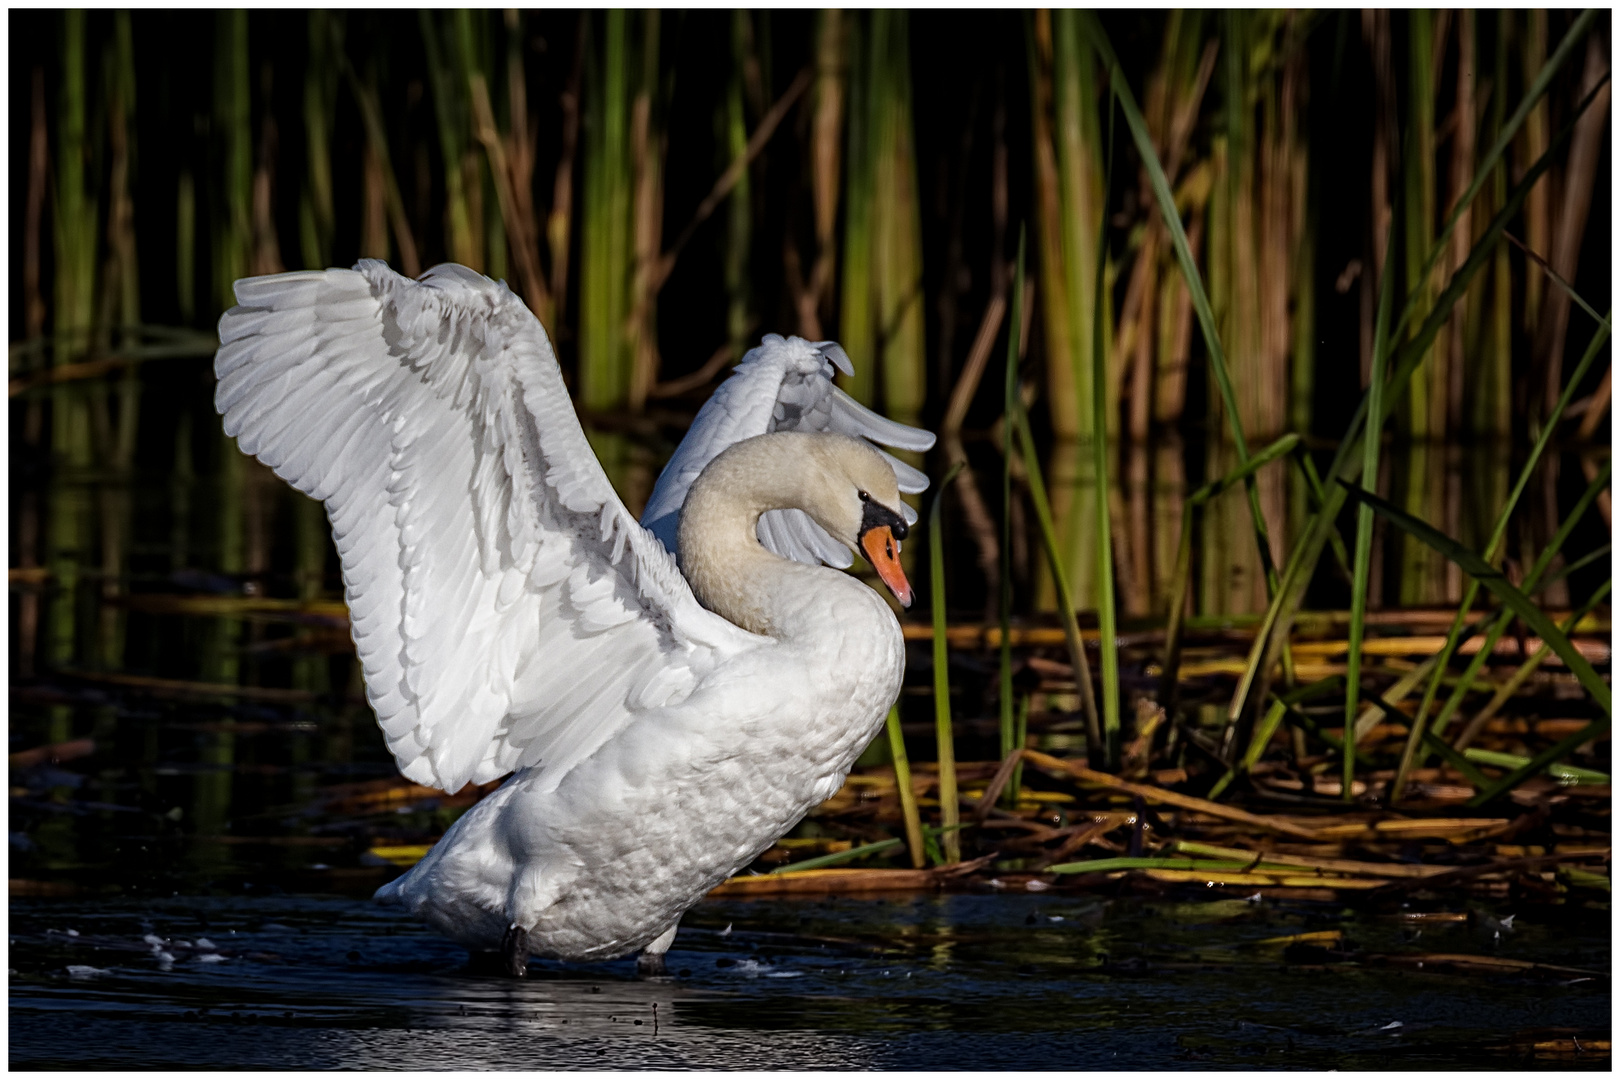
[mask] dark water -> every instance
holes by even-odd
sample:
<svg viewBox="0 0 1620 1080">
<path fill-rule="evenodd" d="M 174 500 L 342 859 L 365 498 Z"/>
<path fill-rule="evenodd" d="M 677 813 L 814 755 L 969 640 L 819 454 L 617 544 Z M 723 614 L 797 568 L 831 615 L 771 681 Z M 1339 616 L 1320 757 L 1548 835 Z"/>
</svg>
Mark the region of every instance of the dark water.
<svg viewBox="0 0 1620 1080">
<path fill-rule="evenodd" d="M 1412 950 L 1412 923 L 1396 917 L 1356 916 L 1336 907 L 1262 904 L 1233 900 L 1170 903 L 1047 894 L 703 902 L 689 914 L 670 956 L 671 977 L 637 981 L 629 961 L 595 965 L 539 964 L 522 982 L 469 970 L 466 953 L 360 899 L 320 896 L 174 898 L 139 901 L 12 901 L 9 1060 L 12 1068 L 708 1068 L 1107 1069 L 1263 1067 L 1355 1069 L 1524 1066 L 1533 1043 L 1559 1037 L 1607 1038 L 1611 1001 L 1607 978 L 1485 978 L 1339 964 L 1303 965 L 1262 939 L 1337 927 L 1367 952 Z M 1521 914 L 1503 937 L 1476 922 L 1429 926 L 1421 942 L 1434 952 L 1497 954 L 1567 966 L 1608 965 L 1607 918 L 1526 922 Z M 1540 1063 L 1580 1067 L 1578 1058 Z"/>
</svg>

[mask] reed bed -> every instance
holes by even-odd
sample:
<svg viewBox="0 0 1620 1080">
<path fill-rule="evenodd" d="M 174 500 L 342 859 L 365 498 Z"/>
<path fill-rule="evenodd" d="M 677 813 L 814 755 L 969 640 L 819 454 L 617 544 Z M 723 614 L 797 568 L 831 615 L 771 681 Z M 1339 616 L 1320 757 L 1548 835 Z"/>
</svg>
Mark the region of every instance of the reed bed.
<svg viewBox="0 0 1620 1080">
<path fill-rule="evenodd" d="M 212 349 L 211 327 L 239 276 L 376 256 L 411 274 L 448 258 L 510 281 L 551 333 L 600 457 L 632 506 L 708 392 L 762 331 L 839 339 L 856 362 L 849 392 L 896 418 L 941 429 L 927 523 L 930 612 L 904 618 L 914 674 L 882 738 L 840 795 L 763 858 L 778 888 L 871 888 L 878 861 L 889 884 L 1232 889 L 1391 897 L 1417 887 L 1583 896 L 1607 880 L 1609 446 L 1608 209 L 1593 191 L 1609 172 L 1609 15 L 1599 12 L 816 13 L 732 12 L 64 13 L 19 15 L 42 51 L 14 66 L 13 97 L 30 104 L 10 370 L 14 469 L 11 572 L 17 678 L 119 680 L 126 693 L 353 695 L 331 554 L 318 508 L 281 491 L 184 400 Z M 228 724 L 208 736 L 196 827 L 218 831 L 230 820 L 239 734 Z M 152 585 L 149 527 L 133 512 L 129 484 L 155 474 L 169 485 L 166 586 Z M 129 619 L 180 620 L 191 652 L 183 665 L 158 663 Z M 209 52 L 196 71 L 161 70 L 147 44 L 163 38 Z M 49 704 L 48 745 L 73 742 L 82 713 Z M 380 844 L 373 854 L 395 865 L 411 845 Z M 288 669 L 261 660 L 282 647 L 299 653 Z M 212 573 L 212 591 L 172 583 Z"/>
</svg>

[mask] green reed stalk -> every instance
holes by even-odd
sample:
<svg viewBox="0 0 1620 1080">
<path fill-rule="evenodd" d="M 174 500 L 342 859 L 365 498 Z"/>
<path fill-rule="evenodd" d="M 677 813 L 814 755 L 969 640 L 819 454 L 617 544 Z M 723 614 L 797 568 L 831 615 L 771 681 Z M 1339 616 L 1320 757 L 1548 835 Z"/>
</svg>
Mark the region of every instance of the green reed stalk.
<svg viewBox="0 0 1620 1080">
<path fill-rule="evenodd" d="M 730 194 L 727 209 L 725 247 L 722 256 L 723 272 L 727 301 L 726 329 L 732 360 L 740 358 L 746 350 L 751 329 L 749 310 L 749 257 L 752 240 L 753 199 L 750 189 L 750 170 L 744 170 Z M 723 127 L 721 170 L 746 152 L 749 135 L 744 99 L 743 74 L 748 61 L 748 11 L 737 9 L 732 12 L 732 68 L 720 121 Z"/>
<path fill-rule="evenodd" d="M 1035 13 L 1030 43 L 1036 180 L 1043 296 L 1048 355 L 1048 410 L 1059 445 L 1102 434 L 1094 429 L 1093 383 L 1087 358 L 1091 347 L 1091 327 L 1107 315 L 1096 304 L 1097 237 L 1102 234 L 1105 201 L 1097 78 L 1090 49 L 1084 48 L 1075 12 L 1063 10 Z"/>
<path fill-rule="evenodd" d="M 88 187 L 87 165 L 90 153 L 86 129 L 89 92 L 85 67 L 85 14 L 81 9 L 63 12 L 62 68 L 57 131 L 55 226 L 56 274 L 54 316 L 56 365 L 71 363 L 88 345 L 94 314 L 97 232 L 97 201 Z M 67 451 L 62 431 L 56 435 L 57 452 Z"/>
<path fill-rule="evenodd" d="M 946 592 L 942 524 L 942 505 L 945 493 L 963 466 L 957 462 L 939 483 L 929 514 L 929 534 L 934 706 L 942 831 L 941 841 L 945 863 L 960 862 L 960 840 L 953 827 L 960 824 L 960 813 L 950 696 Z"/>
<path fill-rule="evenodd" d="M 909 762 L 901 728 L 898 708 L 898 704 L 891 706 L 886 721 L 886 730 L 892 758 L 899 800 L 901 805 L 908 848 L 913 867 L 921 869 L 925 864 L 924 843 L 919 810 L 912 784 Z"/>
<path fill-rule="evenodd" d="M 88 155 L 86 120 L 88 92 L 85 69 L 85 12 L 72 9 L 63 13 L 62 70 L 57 122 L 56 202 L 53 209 L 55 268 L 52 366 L 72 364 L 87 347 L 93 322 L 96 267 L 95 197 L 86 187 Z M 64 666 L 74 662 L 79 629 L 76 602 L 80 580 L 80 553 L 90 547 L 90 509 L 88 493 L 81 485 L 59 484 L 47 494 L 45 559 L 56 589 L 49 595 L 46 624 L 45 663 L 49 666 Z M 58 384 L 51 391 L 52 459 L 59 465 L 89 467 L 94 461 L 89 406 L 80 387 Z M 65 709 L 53 719 L 53 734 L 66 735 L 70 721 Z"/>
<path fill-rule="evenodd" d="M 1028 718 L 1031 705 L 1031 695 L 1026 693 L 1019 696 L 1014 729 L 1014 747 L 1020 749 L 1027 746 Z M 1021 798 L 1022 780 L 1024 763 L 1021 756 L 1011 771 L 1006 789 L 1005 801 L 1009 807 L 1016 807 Z"/>
<path fill-rule="evenodd" d="M 630 35 L 630 15 L 621 9 L 604 12 L 601 46 L 587 49 L 587 75 L 580 309 L 579 381 L 582 406 L 594 412 L 622 408 L 627 397 L 633 357 L 624 330 L 630 311 L 632 197 L 633 176 L 630 155 L 630 108 L 636 67 Z"/>
<path fill-rule="evenodd" d="M 872 94 L 867 20 L 851 13 L 847 18 L 848 108 L 844 228 L 838 334 L 847 351 L 858 359 L 852 376 L 839 376 L 840 385 L 856 399 L 869 406 L 875 403 L 879 368 L 876 351 L 878 317 L 874 305 L 874 271 L 871 253 L 875 241 L 872 114 L 870 99 Z"/>
<path fill-rule="evenodd" d="M 303 109 L 307 170 L 299 207 L 301 253 L 306 268 L 317 269 L 332 265 L 335 216 L 331 159 L 332 121 L 335 115 L 338 89 L 342 67 L 336 54 L 341 52 L 341 22 L 339 16 L 325 9 L 314 9 L 308 13 L 308 51 L 304 86 Z"/>
<path fill-rule="evenodd" d="M 1437 291 L 1432 274 L 1425 264 L 1427 256 L 1434 247 L 1432 233 L 1435 216 L 1434 94 L 1432 66 L 1434 43 L 1433 12 L 1414 8 L 1408 18 L 1408 77 L 1410 90 L 1406 97 L 1407 153 L 1403 155 L 1404 211 L 1397 216 L 1402 219 L 1406 284 L 1413 318 L 1420 319 L 1427 315 Z M 1435 348 L 1412 380 L 1406 403 L 1406 426 L 1413 439 L 1444 438 L 1444 391 L 1443 351 Z M 1421 512 L 1421 507 L 1408 506 L 1409 512 Z M 1413 491 L 1421 498 L 1421 487 Z"/>
<path fill-rule="evenodd" d="M 1373 522 L 1372 509 L 1364 504 L 1358 509 L 1356 541 L 1353 565 L 1352 603 L 1347 660 L 1342 799 L 1351 802 L 1355 767 L 1356 723 L 1365 621 L 1368 598 Z M 1380 285 L 1378 309 L 1376 315 L 1368 398 L 1367 436 L 1363 439 L 1361 476 L 1376 479 L 1384 418 L 1384 391 L 1389 350 L 1388 325 L 1393 294 L 1393 268 L 1386 264 Z M 1393 244 L 1393 234 L 1388 243 Z"/>
<path fill-rule="evenodd" d="M 848 197 L 845 238 L 843 306 L 839 333 L 848 352 L 872 360 L 858 363 L 856 378 L 850 382 L 850 393 L 871 403 L 880 385 L 883 411 L 902 422 L 915 423 L 926 398 L 920 209 L 918 200 L 910 82 L 909 17 L 905 12 L 874 10 L 852 27 Z"/>
<path fill-rule="evenodd" d="M 1016 267 L 1006 380 L 1004 390 L 1004 429 L 1005 451 L 1001 579 L 1003 604 L 1001 655 L 1001 724 L 1003 761 L 1020 743 L 1013 710 L 1008 619 L 1011 599 L 1010 558 L 1011 457 L 1014 439 L 1018 440 L 1031 498 L 1057 596 L 1059 615 L 1063 626 L 1087 727 L 1087 755 L 1100 763 L 1104 744 L 1098 709 L 1093 692 L 1090 667 L 1077 620 L 1064 559 L 1040 467 L 1040 462 L 1019 394 L 1016 370 L 1021 339 L 1025 254 L 1025 237 L 1022 228 Z"/>
<path fill-rule="evenodd" d="M 847 60 L 845 23 L 851 18 L 836 8 L 817 11 L 815 30 L 815 61 L 817 73 L 813 108 L 811 152 L 812 187 L 817 253 L 810 280 L 813 321 L 805 328 L 819 335 L 822 314 L 832 293 L 834 267 L 837 253 L 836 223 L 840 189 L 840 163 L 846 93 L 844 68 Z M 807 322 L 801 312 L 801 323 Z"/>
<path fill-rule="evenodd" d="M 419 20 L 432 92 L 445 189 L 445 217 L 446 245 L 451 259 L 481 272 L 484 268 L 479 232 L 480 222 L 475 221 L 470 202 L 474 193 L 469 191 L 466 161 L 469 155 L 470 134 L 467 129 L 470 110 L 461 89 L 467 83 L 458 77 L 454 65 L 446 55 L 434 11 L 421 10 Z"/>
<path fill-rule="evenodd" d="M 176 191 L 176 232 L 175 236 L 176 272 L 175 280 L 177 303 L 182 325 L 192 325 L 196 316 L 196 197 L 194 176 L 188 165 L 183 164 L 178 175 Z"/>
<path fill-rule="evenodd" d="M 1507 439 L 1511 434 L 1513 418 L 1512 372 L 1513 316 L 1511 264 L 1506 246 L 1497 248 L 1491 274 L 1480 296 L 1480 331 L 1473 351 L 1479 358 L 1472 378 L 1471 427 L 1475 434 Z M 1480 134 L 1494 145 L 1505 121 L 1511 13 L 1505 10 L 1498 12 L 1498 26 L 1491 94 L 1485 129 Z M 1505 202 L 1508 183 L 1508 169 L 1499 161 L 1490 166 L 1485 184 L 1479 216 L 1486 217 Z"/>
<path fill-rule="evenodd" d="M 1588 370 L 1601 351 L 1609 336 L 1609 325 L 1605 322 L 1598 330 L 1567 384 L 1520 471 L 1519 477 L 1498 515 L 1483 552 L 1486 561 L 1494 563 L 1504 542 L 1508 525 L 1519 499 L 1534 473 L 1558 423 Z M 1411 731 L 1390 791 L 1391 802 L 1399 800 L 1422 738 L 1426 717 L 1451 658 L 1460 644 L 1462 627 L 1479 592 L 1480 583 L 1476 579 L 1468 584 L 1424 695 L 1411 724 Z"/>
<path fill-rule="evenodd" d="M 214 225 L 214 258 L 216 298 L 222 309 L 235 305 L 233 282 L 247 274 L 252 237 L 251 214 L 253 163 L 253 141 L 249 77 L 248 12 L 239 10 L 216 13 L 214 139 L 224 157 L 220 193 L 223 212 Z"/>
<path fill-rule="evenodd" d="M 1024 292 L 1025 234 L 1021 227 L 1015 275 L 1014 295 L 1003 384 L 1002 455 L 1002 508 L 999 559 L 999 673 L 998 702 L 1000 759 L 1004 761 L 1014 748 L 1013 693 L 1011 667 L 1010 621 L 1012 601 L 1011 558 L 1012 528 L 1012 462 L 1020 412 L 1018 373 Z"/>
<path fill-rule="evenodd" d="M 1106 767 L 1118 769 L 1121 722 L 1111 515 L 1109 502 L 1108 433 L 1111 426 L 1117 427 L 1118 398 L 1108 393 L 1109 384 L 1102 318 L 1092 318 L 1091 371 L 1093 418 L 1091 442 L 1097 497 L 1093 520 L 1096 563 L 1096 599 L 1099 622 L 1099 661 L 1101 669 L 1102 723 Z M 1107 255 L 1107 222 L 1099 222 L 1092 311 L 1099 312 L 1104 309 L 1104 274 Z M 1113 99 L 1110 99 L 1104 191 L 1112 188 Z M 1108 422 L 1111 416 L 1117 418 L 1113 426 Z"/>
</svg>

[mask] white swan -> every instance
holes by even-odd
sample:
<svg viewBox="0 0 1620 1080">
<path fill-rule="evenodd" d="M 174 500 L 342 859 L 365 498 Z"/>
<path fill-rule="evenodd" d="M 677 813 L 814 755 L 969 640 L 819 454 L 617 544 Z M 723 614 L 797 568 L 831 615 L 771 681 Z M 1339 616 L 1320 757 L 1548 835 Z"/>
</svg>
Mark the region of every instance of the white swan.
<svg viewBox="0 0 1620 1080">
<path fill-rule="evenodd" d="M 768 336 L 706 405 L 654 490 L 644 529 L 627 514 L 585 439 L 542 326 L 507 288 L 458 265 L 439 266 L 413 282 L 368 259 L 351 271 L 299 272 L 237 281 L 238 305 L 221 318 L 216 403 L 228 434 L 300 490 L 325 502 L 342 566 L 354 640 L 376 717 L 405 776 L 448 791 L 514 773 L 505 784 L 466 813 L 415 868 L 377 893 L 471 950 L 500 949 L 510 972 L 522 975 L 530 954 L 573 960 L 609 959 L 643 949 L 642 970 L 658 970 L 683 912 L 835 792 L 899 692 L 903 643 L 893 612 L 869 587 L 818 562 L 850 563 L 845 548 L 860 548 L 903 604 L 911 595 L 896 555 L 912 513 L 899 497 L 927 480 L 857 436 L 924 450 L 933 436 L 871 414 L 831 386 L 832 364 L 849 364 L 837 345 Z"/>
</svg>

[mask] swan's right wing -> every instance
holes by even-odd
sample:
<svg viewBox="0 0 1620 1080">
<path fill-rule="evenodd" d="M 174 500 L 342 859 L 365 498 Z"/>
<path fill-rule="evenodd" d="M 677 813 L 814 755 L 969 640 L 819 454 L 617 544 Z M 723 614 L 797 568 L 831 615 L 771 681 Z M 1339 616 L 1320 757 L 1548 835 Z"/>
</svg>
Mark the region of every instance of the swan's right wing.
<svg viewBox="0 0 1620 1080">
<path fill-rule="evenodd" d="M 778 430 L 831 431 L 904 450 L 924 451 L 934 446 L 934 434 L 887 419 L 862 406 L 833 384 L 834 369 L 851 374 L 850 360 L 836 341 L 810 342 L 803 339 L 769 334 L 743 358 L 705 404 L 658 480 L 641 519 L 644 525 L 674 554 L 677 550 L 677 524 L 687 491 L 709 461 L 737 441 Z M 775 510 L 762 515 L 758 528 L 759 541 L 778 555 L 813 565 L 825 563 L 842 569 L 852 564 L 850 553 L 801 510 Z M 901 492 L 916 493 L 927 490 L 927 475 L 880 450 L 894 469 Z M 916 522 L 915 510 L 904 508 L 908 523 Z"/>
<path fill-rule="evenodd" d="M 588 445 L 541 324 L 506 287 L 460 266 L 438 266 L 414 282 L 369 259 L 353 270 L 291 273 L 236 282 L 239 304 L 221 318 L 216 399 L 227 433 L 301 491 L 325 502 L 342 565 L 352 631 L 371 703 L 403 774 L 447 791 L 539 764 L 553 783 L 643 711 L 679 703 L 725 660 L 764 641 L 701 607 L 664 547 L 629 516 Z"/>
</svg>

